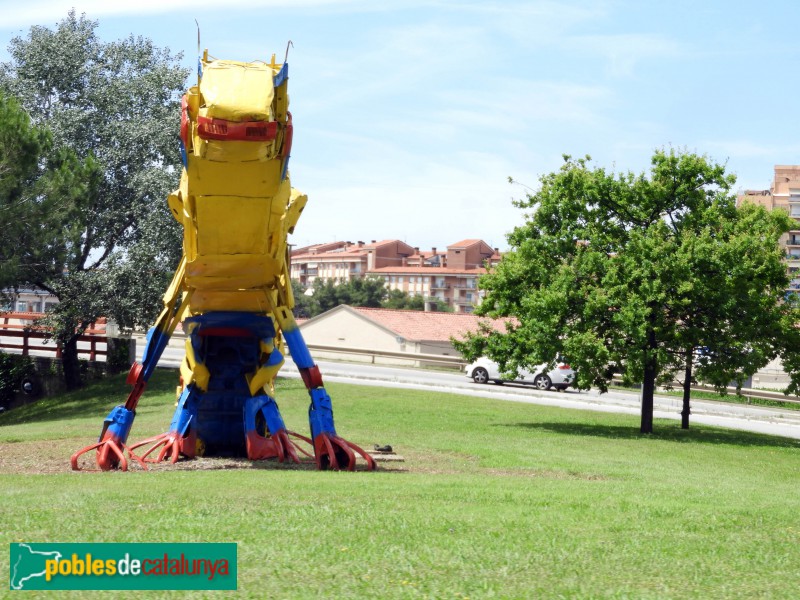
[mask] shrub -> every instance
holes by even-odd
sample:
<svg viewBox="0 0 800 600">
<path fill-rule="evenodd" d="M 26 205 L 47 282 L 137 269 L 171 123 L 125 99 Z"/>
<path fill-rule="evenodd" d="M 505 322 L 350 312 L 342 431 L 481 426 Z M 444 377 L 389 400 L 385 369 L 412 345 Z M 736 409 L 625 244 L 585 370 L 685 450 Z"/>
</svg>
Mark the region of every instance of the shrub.
<svg viewBox="0 0 800 600">
<path fill-rule="evenodd" d="M 30 357 L 0 352 L 0 405 L 6 406 L 12 402 L 24 379 L 35 376 L 35 365 Z"/>
</svg>

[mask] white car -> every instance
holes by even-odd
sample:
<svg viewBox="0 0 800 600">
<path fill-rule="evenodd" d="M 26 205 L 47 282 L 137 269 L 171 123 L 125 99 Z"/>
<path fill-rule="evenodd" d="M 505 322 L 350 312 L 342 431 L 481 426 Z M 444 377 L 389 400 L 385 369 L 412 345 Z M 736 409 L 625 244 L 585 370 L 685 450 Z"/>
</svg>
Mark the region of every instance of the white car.
<svg viewBox="0 0 800 600">
<path fill-rule="evenodd" d="M 482 357 L 465 367 L 466 376 L 477 383 L 486 383 L 490 381 L 501 384 L 505 381 L 513 381 L 519 383 L 531 384 L 541 390 L 549 390 L 552 386 L 562 392 L 575 382 L 575 373 L 568 363 L 558 362 L 553 370 L 545 371 L 547 365 L 538 365 L 533 372 L 527 371 L 520 371 L 518 379 L 512 380 L 504 379 L 497 364 L 493 361 L 486 357 Z"/>
</svg>

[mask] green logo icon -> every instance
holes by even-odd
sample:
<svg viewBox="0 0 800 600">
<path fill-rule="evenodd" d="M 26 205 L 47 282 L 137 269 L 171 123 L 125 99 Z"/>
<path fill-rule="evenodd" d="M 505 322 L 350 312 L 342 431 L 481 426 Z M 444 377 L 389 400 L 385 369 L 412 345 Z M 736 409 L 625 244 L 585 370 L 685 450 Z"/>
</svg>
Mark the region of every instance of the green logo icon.
<svg viewBox="0 0 800 600">
<path fill-rule="evenodd" d="M 31 548 L 31 544 L 19 543 L 11 544 L 10 579 L 10 589 L 14 590 L 31 589 L 48 589 L 41 587 L 37 587 L 36 582 L 27 583 L 31 580 L 39 578 L 44 580 L 46 576 L 46 560 L 61 560 L 62 554 L 57 551 L 39 551 Z"/>
<path fill-rule="evenodd" d="M 235 543 L 107 543 L 11 543 L 10 548 L 10 590 L 237 590 L 237 547 Z"/>
</svg>

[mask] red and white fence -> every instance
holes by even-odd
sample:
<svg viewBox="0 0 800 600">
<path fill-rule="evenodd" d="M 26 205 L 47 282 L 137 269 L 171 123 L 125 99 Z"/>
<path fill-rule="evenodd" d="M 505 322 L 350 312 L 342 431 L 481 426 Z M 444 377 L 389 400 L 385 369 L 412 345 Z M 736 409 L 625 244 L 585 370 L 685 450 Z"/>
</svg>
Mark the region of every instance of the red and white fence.
<svg viewBox="0 0 800 600">
<path fill-rule="evenodd" d="M 20 354 L 27 356 L 61 357 L 61 349 L 53 339 L 47 339 L 47 332 L 33 325 L 35 320 L 42 317 L 44 313 L 20 312 L 0 313 L 0 351 Z M 97 323 L 92 324 L 86 332 L 78 338 L 78 351 L 79 357 L 93 361 L 105 361 L 108 349 L 106 334 L 106 319 L 99 319 Z"/>
</svg>

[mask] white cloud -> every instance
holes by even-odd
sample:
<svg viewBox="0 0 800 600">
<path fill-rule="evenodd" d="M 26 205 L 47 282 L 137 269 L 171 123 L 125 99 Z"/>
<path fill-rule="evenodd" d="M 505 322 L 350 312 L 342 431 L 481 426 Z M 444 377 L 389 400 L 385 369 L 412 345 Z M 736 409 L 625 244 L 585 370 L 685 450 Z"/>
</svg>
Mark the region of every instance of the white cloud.
<svg viewBox="0 0 800 600">
<path fill-rule="evenodd" d="M 639 64 L 666 59 L 685 58 L 690 55 L 690 50 L 676 41 L 658 34 L 628 33 L 624 34 L 594 35 L 574 35 L 565 40 L 566 44 L 571 48 L 588 56 L 596 56 L 605 61 L 608 74 L 614 77 L 628 77 L 632 75 Z"/>
<path fill-rule="evenodd" d="M 134 2 L 118 2 L 111 0 L 32 0 L 25 2 L 13 2 L 14 6 L 13 10 L 4 10 L 2 28 L 10 28 L 35 24 L 48 25 L 62 19 L 73 7 L 78 14 L 85 13 L 91 18 L 114 16 L 140 16 L 185 11 L 188 18 L 206 9 L 222 9 L 226 11 L 234 11 L 240 9 L 254 10 L 264 8 L 301 10 L 306 8 L 329 9 L 343 9 L 376 10 L 368 0 L 226 0 L 222 3 L 218 0 L 138 0 Z M 384 9 L 396 4 L 390 1 L 381 3 Z"/>
<path fill-rule="evenodd" d="M 305 162 L 307 157 L 301 153 L 292 170 L 293 184 L 309 195 L 309 208 L 298 226 L 295 244 L 339 238 L 353 241 L 367 237 L 371 239 L 400 238 L 415 246 L 442 246 L 466 237 L 481 238 L 497 246 L 505 246 L 505 234 L 522 219 L 519 211 L 510 204 L 515 191 L 506 181 L 514 168 L 504 157 L 480 151 L 466 150 L 444 157 L 435 157 L 415 150 L 364 140 L 354 156 L 344 149 L 348 160 L 321 166 L 319 161 Z"/>
</svg>

